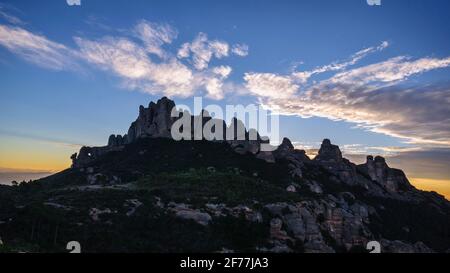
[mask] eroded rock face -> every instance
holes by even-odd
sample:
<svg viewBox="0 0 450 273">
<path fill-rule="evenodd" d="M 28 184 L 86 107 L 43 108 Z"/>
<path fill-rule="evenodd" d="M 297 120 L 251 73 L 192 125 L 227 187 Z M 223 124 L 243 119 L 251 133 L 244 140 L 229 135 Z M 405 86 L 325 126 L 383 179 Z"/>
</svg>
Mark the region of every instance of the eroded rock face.
<svg viewBox="0 0 450 273">
<path fill-rule="evenodd" d="M 291 142 L 288 138 L 284 138 L 282 142 L 274 152 L 272 153 L 275 161 L 288 161 L 288 166 L 290 170 L 291 177 L 295 179 L 298 178 L 302 178 L 303 174 L 302 169 L 304 166 L 304 162 L 311 161 L 306 155 L 305 150 L 299 150 L 295 149 Z"/>
<path fill-rule="evenodd" d="M 260 151 L 261 143 L 269 143 L 269 140 L 261 138 L 257 131 L 253 129 L 247 130 L 243 122 L 234 117 L 228 127 L 224 120 L 215 119 L 210 116 L 207 111 L 203 110 L 201 115 L 196 116 L 189 113 L 176 111 L 174 101 L 164 97 L 155 103 L 151 102 L 148 107 L 140 106 L 138 118 L 129 127 L 128 134 L 123 135 L 111 135 L 106 146 L 100 147 L 89 147 L 85 146 L 80 149 L 79 153 L 71 156 L 73 168 L 80 168 L 90 164 L 101 156 L 112 151 L 118 151 L 122 149 L 124 145 L 132 143 L 141 138 L 172 138 L 172 125 L 181 118 L 186 117 L 191 131 L 188 135 L 193 140 L 200 140 L 204 139 L 214 141 L 226 141 L 236 153 L 243 154 L 251 154 L 268 162 L 275 162 L 272 152 Z M 174 115 L 172 118 L 172 110 Z"/>
<path fill-rule="evenodd" d="M 175 107 L 175 103 L 171 100 L 165 97 L 163 97 L 155 103 L 151 102 L 147 108 L 141 105 L 139 109 L 139 115 L 135 122 L 132 123 L 128 131 L 126 143 L 131 143 L 140 138 L 145 137 L 172 137 L 170 132 L 172 124 L 175 120 L 175 117 L 171 117 L 171 110 Z"/>
<path fill-rule="evenodd" d="M 164 210 L 180 220 L 193 221 L 205 228 L 213 227 L 218 217 L 244 217 L 247 221 L 264 226 L 268 230 L 270 244 L 265 251 L 280 252 L 294 252 L 299 250 L 298 245 L 304 252 L 323 252 L 350 251 L 353 247 L 364 248 L 369 240 L 379 240 L 385 248 L 385 252 L 427 252 L 431 250 L 422 243 L 383 240 L 371 226 L 379 223 L 377 218 L 383 211 L 395 207 L 382 203 L 389 198 L 407 202 L 421 200 L 428 203 L 433 202 L 437 207 L 444 208 L 446 200 L 430 193 L 425 196 L 414 191 L 403 172 L 389 167 L 384 158 L 369 156 L 366 163 L 357 166 L 343 157 L 339 147 L 326 138 L 323 142 L 318 155 L 314 160 L 310 160 L 302 150 L 295 149 L 290 140 L 285 138 L 277 149 L 272 152 L 263 152 L 258 149 L 263 140 L 258 136 L 256 141 L 240 140 L 238 135 L 248 139 L 249 134 L 238 120 L 234 120 L 228 128 L 224 121 L 218 121 L 219 126 L 223 126 L 225 138 L 226 129 L 236 130 L 235 139 L 226 142 L 238 153 L 255 156 L 268 162 L 287 165 L 289 173 L 284 184 L 274 184 L 289 192 L 291 196 L 304 196 L 303 201 L 283 200 L 278 203 L 261 203 L 256 206 L 246 202 L 230 205 L 209 203 L 203 206 L 184 204 L 176 204 L 167 199 L 167 205 L 157 198 L 156 206 Z M 128 143 L 142 137 L 168 137 L 172 120 L 167 118 L 170 114 L 170 106 L 174 105 L 163 98 L 155 104 L 150 104 L 148 108 L 141 107 L 139 117 L 130 128 L 129 134 L 124 136 L 116 135 L 110 136 L 107 147 L 83 147 L 78 154 L 73 155 L 74 167 L 80 167 L 80 172 L 85 172 L 88 184 L 101 184 L 105 182 L 116 185 L 121 180 L 92 166 L 81 168 L 91 163 L 105 153 L 122 149 Z M 141 202 L 131 199 L 125 204 L 128 209 L 127 216 L 132 217 Z M 102 214 L 114 213 L 112 211 L 93 209 L 90 217 L 98 222 Z M 202 126 L 212 118 L 196 116 L 190 118 L 193 123 L 195 118 L 201 119 Z M 208 165 L 207 171 L 212 174 L 216 172 L 215 168 Z M 143 148 L 138 154 L 143 156 L 150 152 Z M 260 177 L 262 173 L 248 172 L 254 177 Z M 239 176 L 243 173 L 236 167 L 234 173 Z M 380 202 L 376 202 L 365 197 L 377 197 Z M 407 226 L 404 232 L 410 232 Z"/>
<path fill-rule="evenodd" d="M 273 153 L 276 160 L 277 158 L 277 160 L 285 158 L 293 153 L 295 149 L 291 142 L 288 138 L 283 138 L 283 140 L 282 142 L 274 152 Z"/>
<path fill-rule="evenodd" d="M 358 166 L 359 170 L 369 176 L 372 180 L 377 182 L 384 187 L 387 191 L 392 192 L 406 191 L 407 190 L 412 189 L 412 187 L 405 175 L 401 170 L 390 168 L 383 157 L 378 156 L 374 158 L 368 155 L 366 163 Z"/>
<path fill-rule="evenodd" d="M 274 204 L 270 204 L 265 207 L 276 220 L 277 218 L 277 223 L 276 227 L 272 223 L 274 220 L 271 221 L 271 232 L 272 238 L 282 242 L 290 238 L 290 240 L 298 240 L 303 246 L 305 252 L 322 252 L 320 253 L 334 252 L 334 250 L 325 243 L 320 227 L 317 222 L 314 214 L 301 203 L 295 204 L 278 203 Z M 285 225 L 286 231 L 280 229 Z M 281 234 L 284 236 L 274 236 L 274 234 Z"/>
<path fill-rule="evenodd" d="M 127 136 L 126 134 L 123 138 L 121 135 L 111 135 L 108 140 L 108 144 L 107 146 L 111 147 L 118 146 L 122 146 L 122 145 L 126 144 L 127 140 Z"/>
<path fill-rule="evenodd" d="M 314 162 L 324 167 L 329 171 L 337 175 L 344 182 L 349 185 L 354 185 L 361 184 L 361 182 L 357 176 L 356 171 L 356 165 L 352 163 L 347 159 L 343 158 L 339 146 L 331 144 L 331 141 L 328 139 L 324 139 L 320 149 L 317 156 L 314 158 Z"/>
<path fill-rule="evenodd" d="M 93 162 L 100 157 L 105 154 L 109 152 L 116 151 L 121 151 L 123 148 L 123 146 L 111 146 L 95 147 L 91 147 L 83 146 L 80 150 L 78 154 L 76 153 L 71 156 L 72 164 L 72 168 L 81 168 Z"/>
</svg>

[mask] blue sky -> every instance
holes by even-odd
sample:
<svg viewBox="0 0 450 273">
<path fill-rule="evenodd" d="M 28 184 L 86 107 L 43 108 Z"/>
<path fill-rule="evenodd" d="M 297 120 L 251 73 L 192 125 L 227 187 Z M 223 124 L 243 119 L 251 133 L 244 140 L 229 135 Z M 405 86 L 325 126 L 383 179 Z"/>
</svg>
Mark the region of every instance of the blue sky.
<svg viewBox="0 0 450 273">
<path fill-rule="evenodd" d="M 3 142 L 4 157 L 0 162 L 0 168 L 36 169 L 55 170 L 63 165 L 20 164 L 20 158 L 9 165 L 6 154 L 14 152 L 14 147 L 33 141 L 59 154 L 48 162 L 57 161 L 82 145 L 103 145 L 111 133 L 125 133 L 131 121 L 136 118 L 138 106 L 167 95 L 179 103 L 192 105 L 192 95 L 204 96 L 207 103 L 223 105 L 231 103 L 257 103 L 289 109 L 281 118 L 281 136 L 287 136 L 300 147 L 313 151 L 323 138 L 330 138 L 348 154 L 377 153 L 398 159 L 404 154 L 416 153 L 420 157 L 423 151 L 448 151 L 450 144 L 450 128 L 442 124 L 450 118 L 449 86 L 450 46 L 450 2 L 443 0 L 424 1 L 382 0 L 381 6 L 369 6 L 365 0 L 325 1 L 130 1 L 81 0 L 81 5 L 69 6 L 65 0 L 43 1 L 16 1 L 0 1 L 0 138 Z M 106 56 L 105 51 L 125 59 L 119 63 Z M 444 170 L 435 178 L 450 179 L 449 171 Z M 175 75 L 178 81 L 165 78 L 166 73 Z M 394 163 L 402 167 L 406 164 L 400 160 Z"/>
</svg>

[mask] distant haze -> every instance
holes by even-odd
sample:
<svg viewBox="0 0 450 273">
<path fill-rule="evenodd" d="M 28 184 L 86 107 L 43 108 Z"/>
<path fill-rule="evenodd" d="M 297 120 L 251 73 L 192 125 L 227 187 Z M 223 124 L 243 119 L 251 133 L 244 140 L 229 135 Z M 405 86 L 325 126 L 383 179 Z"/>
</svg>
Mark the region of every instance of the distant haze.
<svg viewBox="0 0 450 273">
<path fill-rule="evenodd" d="M 4 184 L 9 185 L 13 181 L 21 182 L 25 180 L 26 181 L 33 180 L 48 176 L 52 174 L 53 173 L 47 172 L 0 172 L 0 184 Z"/>
</svg>

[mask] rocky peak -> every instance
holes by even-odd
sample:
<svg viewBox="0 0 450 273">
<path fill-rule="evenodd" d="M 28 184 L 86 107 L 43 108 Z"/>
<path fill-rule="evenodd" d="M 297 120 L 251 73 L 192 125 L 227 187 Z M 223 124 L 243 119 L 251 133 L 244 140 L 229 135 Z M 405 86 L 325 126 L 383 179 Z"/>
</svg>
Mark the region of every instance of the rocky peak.
<svg viewBox="0 0 450 273">
<path fill-rule="evenodd" d="M 342 154 L 338 146 L 337 145 L 333 145 L 329 139 L 324 139 L 318 152 L 318 154 L 315 159 L 315 160 L 320 162 L 337 163 L 342 162 L 343 158 L 342 159 Z"/>
<path fill-rule="evenodd" d="M 174 102 L 166 97 L 164 97 L 155 102 L 150 102 L 147 108 L 142 105 L 139 106 L 139 114 L 136 120 L 129 127 L 128 134 L 123 135 L 110 135 L 107 146 L 99 147 L 83 147 L 79 153 L 71 156 L 73 167 L 80 167 L 90 163 L 107 152 L 123 149 L 125 144 L 130 144 L 141 138 L 172 138 L 171 128 L 174 123 L 179 119 L 187 115 L 190 120 L 191 137 L 196 140 L 202 139 L 213 140 L 218 140 L 211 135 L 204 135 L 196 136 L 196 132 L 203 132 L 203 128 L 209 120 L 214 120 L 212 128 L 214 132 L 222 126 L 223 135 L 221 139 L 228 142 L 235 152 L 242 154 L 250 153 L 254 155 L 260 154 L 260 158 L 272 162 L 273 158 L 272 152 L 260 152 L 260 147 L 262 143 L 269 143 L 269 139 L 263 139 L 254 128 L 247 131 L 243 122 L 234 117 L 228 127 L 224 120 L 213 119 L 206 110 L 202 110 L 202 114 L 197 116 L 192 115 L 188 112 L 179 112 L 172 118 L 172 111 L 176 106 Z"/>
<path fill-rule="evenodd" d="M 284 150 L 294 151 L 294 147 L 290 140 L 290 139 L 285 137 L 282 142 L 280 146 L 278 147 Z"/>
<path fill-rule="evenodd" d="M 175 107 L 175 103 L 171 100 L 166 97 L 163 97 L 156 102 L 158 103 L 150 102 L 148 109 L 141 105 L 139 108 L 139 115 L 135 122 L 132 123 L 128 131 L 126 143 L 130 143 L 135 141 L 137 139 L 144 137 L 171 137 L 170 129 L 172 125 L 176 118 L 171 117 L 171 110 Z"/>
<path fill-rule="evenodd" d="M 276 159 L 286 158 L 289 155 L 293 153 L 295 149 L 291 142 L 288 138 L 283 138 L 283 140 L 282 142 L 274 152 L 274 155 Z"/>
<path fill-rule="evenodd" d="M 405 191 L 411 189 L 412 187 L 409 182 L 405 175 L 401 170 L 390 168 L 386 162 L 385 158 L 380 156 L 372 157 L 374 156 L 367 156 L 367 160 L 366 163 L 358 166 L 358 169 L 370 177 L 374 181 L 378 182 L 382 186 L 388 191 L 391 192 Z"/>
<path fill-rule="evenodd" d="M 110 136 L 108 140 L 108 146 L 111 147 L 124 145 L 126 141 L 127 136 L 126 134 L 123 138 L 121 135 L 114 135 L 114 134 Z"/>
</svg>

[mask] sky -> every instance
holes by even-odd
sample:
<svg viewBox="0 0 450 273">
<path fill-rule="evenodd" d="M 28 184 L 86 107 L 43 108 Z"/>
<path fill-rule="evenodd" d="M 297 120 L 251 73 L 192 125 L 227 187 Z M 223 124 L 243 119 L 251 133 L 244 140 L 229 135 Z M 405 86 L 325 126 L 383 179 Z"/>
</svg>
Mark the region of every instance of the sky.
<svg viewBox="0 0 450 273">
<path fill-rule="evenodd" d="M 138 113 L 138 107 L 166 95 L 178 104 L 193 105 L 193 96 L 202 96 L 205 104 L 257 104 L 280 113 L 280 136 L 289 137 L 295 146 L 314 156 L 323 138 L 329 138 L 343 150 L 345 156 L 358 163 L 364 163 L 366 153 L 385 156 L 391 166 L 403 169 L 412 183 L 421 189 L 434 190 L 450 198 L 450 16 L 450 2 L 443 0 L 382 0 L 380 5 L 368 5 L 367 0 L 289 1 L 158 1 L 54 0 L 50 1 L 0 0 L 0 183 L 15 177 L 28 178 L 62 170 L 70 166 L 70 155 L 84 145 L 94 146 L 105 145 L 110 134 L 124 134 Z"/>
</svg>

